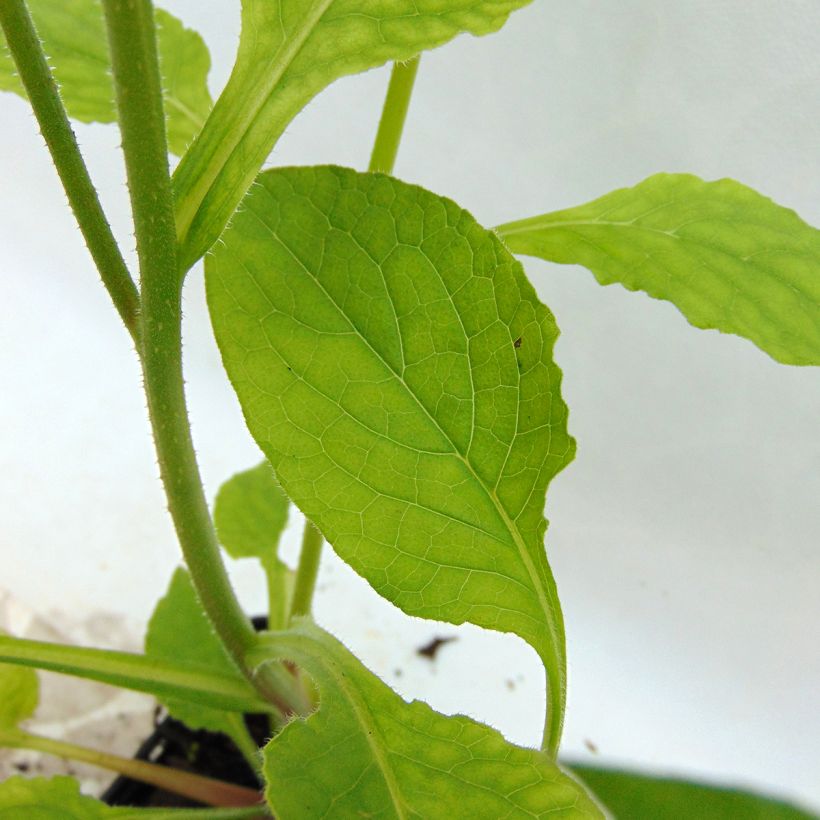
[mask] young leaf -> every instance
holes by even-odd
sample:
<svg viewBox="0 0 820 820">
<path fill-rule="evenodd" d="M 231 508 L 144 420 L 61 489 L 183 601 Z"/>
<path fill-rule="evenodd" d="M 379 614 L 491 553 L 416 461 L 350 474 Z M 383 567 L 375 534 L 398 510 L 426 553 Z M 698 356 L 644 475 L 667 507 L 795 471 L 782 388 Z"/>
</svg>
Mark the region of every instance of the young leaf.
<svg viewBox="0 0 820 820">
<path fill-rule="evenodd" d="M 29 8 L 60 87 L 61 95 L 69 115 L 82 122 L 115 122 L 116 116 L 106 35 L 101 3 L 97 0 L 74 0 L 70 5 L 61 0 L 29 0 Z M 208 50 L 199 34 L 184 27 L 179 20 L 167 12 L 157 8 L 158 45 L 164 81 L 164 94 L 170 151 L 180 156 L 204 123 L 212 104 L 206 81 L 210 65 Z M 0 32 L 0 89 L 26 96 Z"/>
<path fill-rule="evenodd" d="M 230 809 L 139 809 L 128 807 L 111 807 L 93 798 L 80 794 L 78 781 L 71 777 L 56 776 L 50 779 L 14 776 L 0 783 L 0 819 L 5 820 L 18 820 L 22 817 L 39 820 L 115 820 L 243 820 L 263 816 L 257 807 Z"/>
<path fill-rule="evenodd" d="M 208 669 L 219 674 L 245 680 L 215 634 L 198 599 L 188 572 L 177 567 L 166 595 L 159 601 L 149 622 L 145 643 L 146 655 L 151 658 L 180 661 Z M 249 737 L 242 715 L 206 707 L 186 700 L 166 697 L 161 699 L 171 715 L 194 729 L 203 729 L 228 734 L 244 753 L 255 754 L 256 746 Z"/>
<path fill-rule="evenodd" d="M 530 0 L 436 0 L 422 4 L 393 0 L 243 0 L 240 43 L 233 73 L 199 137 L 183 159 L 174 177 L 181 262 L 184 271 L 206 252 L 221 233 L 287 124 L 318 92 L 342 76 L 357 73 L 392 60 L 407 60 L 425 50 L 444 44 L 462 31 L 481 36 L 499 29 L 512 11 L 528 4 Z"/>
<path fill-rule="evenodd" d="M 820 231 L 806 224 L 793 212 L 733 180 L 706 182 L 694 176 L 681 174 L 657 174 L 632 188 L 617 190 L 583 206 L 502 225 L 496 229 L 512 251 L 562 263 L 579 264 L 589 268 L 602 285 L 617 283 L 673 303 L 694 327 L 719 330 L 748 338 L 777 361 L 797 365 L 820 365 Z"/>
<path fill-rule="evenodd" d="M 33 715 L 37 707 L 39 699 L 39 682 L 36 672 L 29 668 L 4 664 L 0 664 L 0 730 L 5 729 L 16 728 L 20 723 Z"/>
<path fill-rule="evenodd" d="M 294 578 L 294 574 L 278 557 L 279 540 L 287 522 L 289 501 L 280 488 L 269 463 L 265 461 L 256 467 L 235 475 L 220 487 L 214 506 L 214 521 L 220 541 L 227 552 L 234 558 L 254 557 L 259 559 L 266 574 L 269 598 L 268 629 L 280 629 L 286 626 Z"/>
<path fill-rule="evenodd" d="M 496 237 L 451 201 L 385 176 L 322 166 L 262 173 L 219 247 L 205 260 L 209 307 L 226 368 L 239 397 L 250 430 L 269 459 L 283 488 L 340 554 L 383 595 L 409 614 L 457 623 L 467 622 L 520 635 L 538 651 L 548 671 L 549 748 L 557 749 L 563 712 L 565 669 L 563 623 L 554 581 L 543 551 L 546 484 L 574 457 L 574 442 L 566 430 L 567 409 L 560 395 L 561 374 L 551 356 L 558 332 L 553 317 L 537 299 L 522 270 Z"/>
<path fill-rule="evenodd" d="M 568 765 L 590 788 L 615 817 L 633 820 L 677 820 L 684 817 L 698 818 L 698 820 L 724 820 L 728 818 L 741 818 L 745 820 L 811 820 L 817 816 L 788 803 L 744 790 L 712 786 L 676 779 L 650 776 L 637 773 L 577 764 Z"/>
<path fill-rule="evenodd" d="M 301 618 L 290 631 L 272 634 L 253 655 L 260 664 L 266 656 L 293 661 L 309 672 L 320 692 L 320 708 L 306 719 L 294 720 L 263 749 L 267 800 L 275 815 L 282 818 L 375 816 L 400 820 L 412 818 L 598 818 L 603 816 L 579 784 L 561 770 L 545 753 L 508 744 L 498 732 L 463 716 L 445 717 L 419 701 L 407 703 L 361 664 L 345 647 L 306 618 Z"/>
</svg>

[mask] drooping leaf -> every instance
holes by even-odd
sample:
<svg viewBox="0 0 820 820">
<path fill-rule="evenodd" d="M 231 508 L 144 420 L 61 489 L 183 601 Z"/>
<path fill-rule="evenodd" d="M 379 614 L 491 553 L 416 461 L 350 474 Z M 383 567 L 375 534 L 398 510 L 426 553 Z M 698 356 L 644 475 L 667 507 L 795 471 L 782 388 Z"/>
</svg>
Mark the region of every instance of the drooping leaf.
<svg viewBox="0 0 820 820">
<path fill-rule="evenodd" d="M 0 662 L 66 674 L 132 690 L 149 693 L 161 698 L 185 699 L 196 703 L 239 712 L 270 711 L 270 705 L 260 697 L 248 681 L 237 678 L 234 672 L 229 675 L 221 674 L 207 667 L 181 662 L 177 659 L 166 661 L 133 653 L 73 646 L 11 637 L 0 635 Z"/>
<path fill-rule="evenodd" d="M 198 599 L 188 572 L 178 567 L 173 576 L 167 593 L 158 603 L 150 620 L 145 641 L 145 650 L 148 657 L 164 660 L 175 660 L 206 668 L 223 675 L 245 680 L 213 630 Z M 194 729 L 205 729 L 229 735 L 243 751 L 253 753 L 256 745 L 250 740 L 241 714 L 206 707 L 183 700 L 165 697 L 161 699 L 171 715 Z"/>
<path fill-rule="evenodd" d="M 657 174 L 631 188 L 617 190 L 586 205 L 502 225 L 496 230 L 513 252 L 537 256 L 553 262 L 579 264 L 589 268 L 601 284 L 619 283 L 631 290 L 641 290 L 655 298 L 672 302 L 694 327 L 715 329 L 748 338 L 777 361 L 797 365 L 820 365 L 820 231 L 806 224 L 793 212 L 733 180 L 706 182 L 694 176 L 681 174 Z"/>
<path fill-rule="evenodd" d="M 677 779 L 651 776 L 633 772 L 574 764 L 568 766 L 586 783 L 617 820 L 679 820 L 683 818 L 696 818 L 702 820 L 810 820 L 818 817 L 784 801 L 756 794 L 746 790 L 713 786 Z"/>
<path fill-rule="evenodd" d="M 563 624 L 555 586 L 544 552 L 544 502 L 548 482 L 575 455 L 552 348 L 558 333 L 553 317 L 536 297 L 521 268 L 496 238 L 453 202 L 385 176 L 323 167 L 269 171 L 260 176 L 219 247 L 205 262 L 209 307 L 225 365 L 254 437 L 270 461 L 283 488 L 345 560 L 381 594 L 412 615 L 518 633 L 538 651 L 548 671 L 549 747 L 557 748 L 563 712 L 565 664 Z"/>
<path fill-rule="evenodd" d="M 266 574 L 269 600 L 268 629 L 278 629 L 286 626 L 295 574 L 278 558 L 279 542 L 287 521 L 289 502 L 279 486 L 270 464 L 266 461 L 256 467 L 236 474 L 219 488 L 214 507 L 214 520 L 220 542 L 233 558 L 255 557 L 259 559 Z"/>
<path fill-rule="evenodd" d="M 408 704 L 360 663 L 342 644 L 304 617 L 286 632 L 273 633 L 253 655 L 260 664 L 267 657 L 290 660 L 308 671 L 320 691 L 320 707 L 309 717 L 292 721 L 264 747 L 266 796 L 275 816 L 283 818 L 334 817 L 425 818 L 596 818 L 603 817 L 581 786 L 558 767 L 545 753 L 511 745 L 495 730 L 463 716 L 444 717 L 419 700 Z"/>
<path fill-rule="evenodd" d="M 112 818 L 119 820 L 193 820 L 241 820 L 260 817 L 258 808 L 218 809 L 140 809 L 128 807 L 110 807 L 98 800 L 80 793 L 78 781 L 71 777 L 57 776 L 49 779 L 14 776 L 0 783 L 0 819 L 7 820 L 105 820 Z"/>
<path fill-rule="evenodd" d="M 422 3 L 411 0 L 243 0 L 240 42 L 234 71 L 199 137 L 183 159 L 174 177 L 178 228 L 181 244 L 180 262 L 185 270 L 207 251 L 221 233 L 287 124 L 315 95 L 338 78 L 363 71 L 393 60 L 408 60 L 424 50 L 440 46 L 462 32 L 483 35 L 499 29 L 513 11 L 528 4 L 531 0 L 426 0 Z"/>
<path fill-rule="evenodd" d="M 0 664 L 0 729 L 8 729 L 17 727 L 20 723 L 33 715 L 39 702 L 39 682 L 36 672 L 32 669 L 14 665 Z"/>
<path fill-rule="evenodd" d="M 101 3 L 97 0 L 29 0 L 28 5 L 56 78 L 69 116 L 82 122 L 115 122 L 116 116 L 106 33 Z M 179 20 L 167 12 L 157 8 L 158 45 L 163 81 L 169 149 L 180 156 L 204 123 L 212 104 L 206 81 L 210 65 L 210 56 L 204 42 L 198 33 L 184 27 Z M 0 32 L 0 89 L 26 95 Z"/>
</svg>

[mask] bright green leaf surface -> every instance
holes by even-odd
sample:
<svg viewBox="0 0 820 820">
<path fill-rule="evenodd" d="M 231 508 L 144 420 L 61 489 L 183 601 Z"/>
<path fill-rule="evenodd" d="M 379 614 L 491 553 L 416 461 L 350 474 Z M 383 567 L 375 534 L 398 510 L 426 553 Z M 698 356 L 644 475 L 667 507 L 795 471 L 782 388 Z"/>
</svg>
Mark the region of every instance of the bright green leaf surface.
<svg viewBox="0 0 820 820">
<path fill-rule="evenodd" d="M 271 635 L 255 654 L 260 661 L 268 652 L 275 658 L 293 661 L 309 672 L 320 692 L 320 709 L 305 720 L 294 720 L 264 748 L 267 799 L 275 815 L 283 820 L 326 817 L 419 818 L 597 818 L 602 816 L 582 788 L 542 752 L 510 745 L 497 731 L 462 716 L 445 717 L 418 700 L 408 704 L 367 669 L 336 640 L 307 619 L 300 619 L 290 631 Z"/>
<path fill-rule="evenodd" d="M 671 301 L 695 327 L 716 329 L 748 338 L 779 362 L 798 365 L 820 365 L 820 231 L 806 224 L 793 212 L 733 180 L 706 182 L 692 175 L 658 173 L 632 188 L 618 190 L 586 205 L 500 226 L 497 230 L 512 251 L 562 263 L 580 264 L 590 269 L 601 284 L 619 283 L 631 290 L 641 290 L 656 298 Z"/>
<path fill-rule="evenodd" d="M 221 233 L 285 127 L 312 97 L 339 77 L 360 72 L 392 60 L 408 60 L 423 50 L 441 45 L 462 31 L 481 36 L 501 28 L 511 12 L 527 4 L 530 0 L 314 0 L 243 0 L 241 36 L 235 68 L 201 135 L 181 163 L 174 177 L 177 206 L 177 222 L 182 248 L 180 261 L 185 270 L 207 251 Z"/>
<path fill-rule="evenodd" d="M 257 557 L 264 563 L 276 558 L 280 538 L 287 522 L 289 502 L 279 486 L 269 463 L 263 462 L 256 467 L 236 474 L 221 486 L 216 498 L 214 509 L 214 519 L 220 541 L 228 553 L 234 558 Z"/>
<path fill-rule="evenodd" d="M 32 669 L 14 665 L 0 664 L 0 729 L 14 728 L 33 715 L 37 707 L 39 699 L 39 682 L 36 672 Z"/>
<path fill-rule="evenodd" d="M 120 820 L 221 820 L 236 820 L 260 816 L 257 808 L 229 809 L 139 809 L 127 807 L 110 807 L 95 799 L 81 794 L 78 783 L 74 778 L 58 776 L 50 779 L 38 778 L 26 778 L 15 776 L 0 783 L 0 819 L 5 820 L 94 820 L 113 818 Z"/>
<path fill-rule="evenodd" d="M 70 116 L 83 122 L 115 122 L 116 116 L 106 34 L 101 3 L 97 0 L 29 0 L 28 5 L 61 91 L 63 101 Z M 211 99 L 205 82 L 211 63 L 208 50 L 199 34 L 184 27 L 178 18 L 157 8 L 158 36 L 170 150 L 180 156 L 203 125 L 211 107 Z M 0 88 L 26 96 L 0 32 Z"/>
<path fill-rule="evenodd" d="M 546 484 L 575 455 L 552 348 L 558 333 L 553 317 L 536 297 L 521 268 L 496 238 L 453 202 L 384 176 L 325 167 L 271 171 L 261 175 L 219 247 L 205 260 L 209 305 L 224 361 L 252 433 L 271 462 L 284 489 L 339 553 L 384 596 L 412 615 L 517 633 L 537 649 L 548 671 L 549 747 L 558 746 L 564 701 L 564 631 L 556 589 L 543 549 Z"/>
<path fill-rule="evenodd" d="M 817 817 L 788 803 L 741 790 L 711 786 L 675 779 L 649 776 L 636 773 L 569 763 L 570 768 L 588 785 L 617 820 L 679 820 L 683 818 L 696 818 L 700 820 L 810 820 Z"/>
<path fill-rule="evenodd" d="M 145 641 L 145 654 L 152 658 L 179 661 L 208 669 L 219 674 L 244 679 L 215 634 L 196 595 L 190 576 L 184 568 L 178 568 L 174 573 L 168 592 L 158 603 L 150 620 Z M 206 729 L 227 734 L 234 739 L 240 749 L 247 749 L 248 735 L 241 715 L 202 706 L 189 701 L 166 697 L 161 699 L 171 715 L 194 729 Z"/>
</svg>

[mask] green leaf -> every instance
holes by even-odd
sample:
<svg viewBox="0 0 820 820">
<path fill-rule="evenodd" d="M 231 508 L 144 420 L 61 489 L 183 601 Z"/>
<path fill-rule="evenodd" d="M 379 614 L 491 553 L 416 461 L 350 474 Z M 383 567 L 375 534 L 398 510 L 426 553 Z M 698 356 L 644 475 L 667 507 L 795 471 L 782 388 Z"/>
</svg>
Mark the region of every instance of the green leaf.
<svg viewBox="0 0 820 820">
<path fill-rule="evenodd" d="M 106 33 L 101 3 L 97 0 L 29 0 L 28 5 L 61 91 L 61 96 L 70 116 L 82 122 L 115 122 L 116 116 Z M 163 79 L 169 146 L 173 153 L 181 155 L 205 122 L 212 103 L 206 84 L 210 63 L 208 50 L 199 34 L 185 27 L 176 17 L 157 8 L 158 42 Z M 26 95 L 0 32 L 0 89 Z"/>
<path fill-rule="evenodd" d="M 706 182 L 694 176 L 681 174 L 657 174 L 631 188 L 618 190 L 585 205 L 503 225 L 496 229 L 512 251 L 561 263 L 580 264 L 590 269 L 601 284 L 617 283 L 673 303 L 694 327 L 719 330 L 748 338 L 777 361 L 797 365 L 820 365 L 820 231 L 806 224 L 793 212 L 733 180 Z"/>
<path fill-rule="evenodd" d="M 220 541 L 227 552 L 234 558 L 254 557 L 259 559 L 266 573 L 269 596 L 268 629 L 278 629 L 286 626 L 295 574 L 278 558 L 279 541 L 287 522 L 289 502 L 279 486 L 270 464 L 266 461 L 256 467 L 236 474 L 219 488 L 214 507 L 214 521 Z"/>
<path fill-rule="evenodd" d="M 95 799 L 81 794 L 79 790 L 79 784 L 74 778 L 59 776 L 49 779 L 14 776 L 0 783 L 0 819 L 5 820 L 19 820 L 22 816 L 29 820 L 93 820 L 113 818 L 120 820 L 230 820 L 259 817 L 259 809 L 254 807 L 237 809 L 137 809 L 129 807 L 110 807 Z"/>
<path fill-rule="evenodd" d="M 810 820 L 817 816 L 788 803 L 743 790 L 713 786 L 676 779 L 651 776 L 630 772 L 571 763 L 567 765 L 591 788 L 604 805 L 610 809 L 615 817 L 624 820 L 676 820 L 687 817 L 703 820 L 726 820 L 733 818 L 740 820 Z"/>
<path fill-rule="evenodd" d="M 236 474 L 221 486 L 217 495 L 214 508 L 214 519 L 220 541 L 228 553 L 234 558 L 255 557 L 265 563 L 276 558 L 280 537 L 287 523 L 289 503 L 278 484 L 270 464 L 266 461 L 253 468 Z"/>
<path fill-rule="evenodd" d="M 213 630 L 199 601 L 188 572 L 178 567 L 173 576 L 167 593 L 158 603 L 150 620 L 145 641 L 146 655 L 151 658 L 188 663 L 224 676 L 244 680 L 243 676 L 230 657 Z M 162 701 L 171 715 L 194 729 L 203 729 L 228 734 L 245 753 L 256 754 L 256 745 L 249 737 L 242 715 L 206 707 L 173 697 L 162 697 Z"/>
<path fill-rule="evenodd" d="M 495 237 L 452 201 L 382 175 L 324 166 L 262 173 L 216 251 L 205 260 L 209 307 L 226 368 L 239 397 L 250 431 L 269 459 L 283 488 L 346 561 L 380 593 L 410 614 L 459 624 L 465 621 L 520 635 L 538 651 L 547 669 L 549 748 L 557 749 L 563 713 L 565 669 L 563 624 L 555 584 L 544 553 L 544 502 L 548 482 L 574 456 L 574 442 L 566 430 L 567 409 L 560 395 L 561 374 L 551 357 L 558 331 L 552 315 L 537 299 L 520 266 Z"/>
<path fill-rule="evenodd" d="M 195 703 L 241 712 L 270 711 L 270 705 L 258 695 L 248 681 L 237 679 L 236 675 L 219 674 L 210 669 L 174 661 L 164 661 L 132 653 L 64 645 L 53 643 L 16 638 L 0 635 L 0 662 L 4 662 L 71 675 L 137 691 L 146 692 L 162 698 L 167 697 L 190 700 Z"/>
<path fill-rule="evenodd" d="M 251 662 L 263 663 L 266 657 L 292 661 L 309 673 L 320 691 L 320 708 L 306 719 L 294 720 L 264 748 L 267 800 L 275 815 L 284 819 L 308 817 L 453 818 L 596 818 L 603 817 L 579 784 L 561 770 L 545 753 L 511 745 L 496 731 L 463 716 L 445 717 L 419 701 L 407 703 L 361 664 L 342 644 L 304 617 L 291 630 L 266 636 L 265 644 L 251 653 Z"/>
<path fill-rule="evenodd" d="M 0 664 L 0 729 L 12 729 L 33 715 L 39 702 L 39 682 L 36 672 L 32 669 L 24 667 L 5 664 Z"/>
<path fill-rule="evenodd" d="M 315 95 L 338 78 L 363 71 L 393 60 L 408 60 L 423 50 L 440 46 L 462 32 L 483 35 L 500 29 L 512 11 L 528 4 L 531 0 L 426 0 L 423 4 L 412 0 L 243 0 L 240 42 L 234 71 L 199 137 L 183 159 L 174 176 L 181 263 L 185 271 L 210 248 L 221 233 L 288 123 Z"/>
</svg>

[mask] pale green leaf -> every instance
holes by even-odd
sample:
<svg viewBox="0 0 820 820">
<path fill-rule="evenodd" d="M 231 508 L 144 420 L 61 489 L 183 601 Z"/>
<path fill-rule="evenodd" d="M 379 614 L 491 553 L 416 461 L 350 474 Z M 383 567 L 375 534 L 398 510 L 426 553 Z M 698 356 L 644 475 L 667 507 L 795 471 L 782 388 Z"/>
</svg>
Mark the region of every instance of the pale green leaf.
<svg viewBox="0 0 820 820">
<path fill-rule="evenodd" d="M 543 548 L 545 495 L 548 482 L 574 456 L 574 442 L 567 432 L 567 409 L 560 395 L 561 374 L 551 356 L 558 331 L 551 313 L 538 301 L 520 266 L 495 237 L 452 201 L 384 176 L 325 167 L 270 171 L 261 175 L 216 251 L 205 260 L 208 297 L 217 340 L 252 434 L 270 461 L 283 488 L 345 560 L 381 594 L 412 615 L 517 633 L 537 649 L 548 671 L 549 747 L 556 749 L 563 715 L 565 669 L 563 624 L 557 594 Z"/>
<path fill-rule="evenodd" d="M 601 284 L 619 283 L 631 290 L 641 290 L 655 298 L 672 302 L 695 327 L 720 330 L 747 338 L 779 362 L 797 365 L 820 365 L 820 231 L 805 223 L 793 212 L 733 180 L 706 182 L 694 176 L 681 174 L 658 174 L 631 188 L 618 190 L 585 205 L 503 225 L 496 229 L 512 251 L 562 263 L 580 264 L 590 269 Z"/>
<path fill-rule="evenodd" d="M 146 655 L 150 658 L 188 663 L 222 675 L 245 680 L 213 630 L 198 599 L 188 572 L 181 567 L 175 571 L 167 593 L 158 603 L 150 620 L 145 641 Z M 204 729 L 228 734 L 243 751 L 256 747 L 249 739 L 242 715 L 219 710 L 171 697 L 164 697 L 160 699 L 171 715 L 194 729 Z"/>
<path fill-rule="evenodd" d="M 180 260 L 185 270 L 206 252 L 221 233 L 288 123 L 318 92 L 342 76 L 357 73 L 392 60 L 407 60 L 424 50 L 444 44 L 462 31 L 481 36 L 499 29 L 514 10 L 528 4 L 528 0 L 322 0 L 243 0 L 240 42 L 234 71 L 197 141 L 183 159 L 174 177 L 178 229 L 182 246 Z"/>
<path fill-rule="evenodd" d="M 14 665 L 0 664 L 0 729 L 8 729 L 17 727 L 20 723 L 33 715 L 39 702 L 39 682 L 36 672 L 32 669 Z"/>
<path fill-rule="evenodd" d="M 702 820 L 810 820 L 818 816 L 784 801 L 742 789 L 714 786 L 672 778 L 650 776 L 638 773 L 583 765 L 573 763 L 568 766 L 586 783 L 617 820 L 679 820 L 683 818 L 696 818 Z"/>
<path fill-rule="evenodd" d="M 29 9 L 60 88 L 60 93 L 69 116 L 82 122 L 115 122 L 116 116 L 106 33 L 101 3 L 97 0 L 29 0 Z M 211 63 L 208 50 L 199 34 L 184 27 L 179 20 L 167 12 L 157 8 L 158 44 L 162 74 L 170 150 L 180 156 L 203 125 L 211 107 L 211 99 L 205 82 Z M 0 89 L 26 95 L 0 32 Z"/>
<path fill-rule="evenodd" d="M 283 820 L 311 817 L 375 817 L 401 820 L 437 818 L 598 818 L 602 815 L 580 785 L 560 769 L 545 753 L 511 745 L 495 730 L 463 716 L 445 717 L 419 701 L 407 703 L 361 664 L 342 644 L 307 619 L 299 619 L 290 631 L 271 634 L 251 658 L 261 662 L 266 656 L 293 661 L 311 675 L 320 692 L 319 710 L 306 719 L 294 720 L 264 748 L 266 796 L 275 815 Z"/>
<path fill-rule="evenodd" d="M 233 558 L 255 557 L 266 563 L 276 558 L 280 538 L 287 522 L 289 501 L 282 491 L 268 462 L 264 462 L 253 468 L 236 474 L 219 488 L 214 507 L 214 519 L 220 542 Z"/>
<path fill-rule="evenodd" d="M 127 807 L 109 807 L 97 799 L 80 794 L 79 784 L 74 778 L 59 776 L 49 779 L 14 776 L 0 783 L 0 819 L 5 820 L 106 820 L 113 817 L 117 820 L 198 820 L 241 820 L 245 818 L 258 818 L 260 813 L 256 807 L 236 809 L 141 809 Z"/>
</svg>

